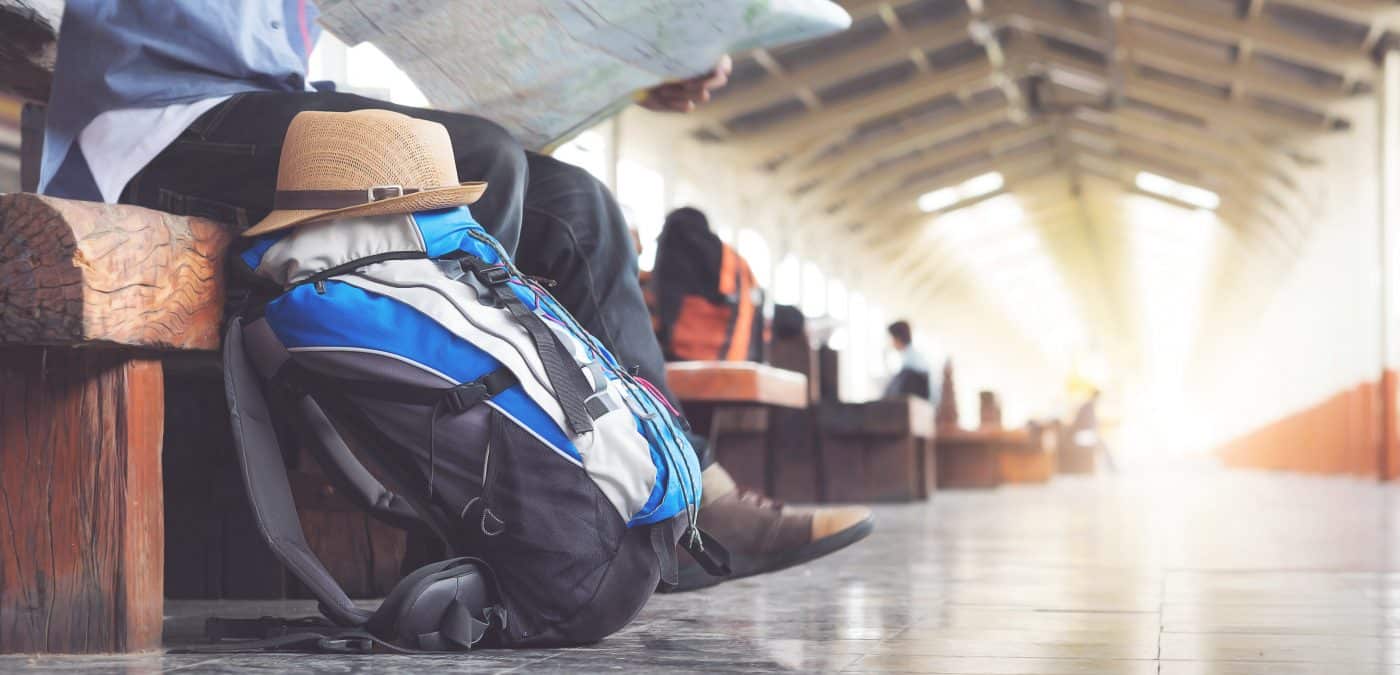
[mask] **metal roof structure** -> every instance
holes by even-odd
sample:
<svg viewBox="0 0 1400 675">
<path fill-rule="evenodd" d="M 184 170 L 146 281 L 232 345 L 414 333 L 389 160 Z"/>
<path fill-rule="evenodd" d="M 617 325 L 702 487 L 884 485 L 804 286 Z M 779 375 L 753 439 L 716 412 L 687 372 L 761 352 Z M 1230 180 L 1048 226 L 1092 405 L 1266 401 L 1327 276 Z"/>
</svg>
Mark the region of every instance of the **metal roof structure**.
<svg viewBox="0 0 1400 675">
<path fill-rule="evenodd" d="M 729 148 L 770 174 L 799 210 L 829 223 L 824 235 L 858 243 L 877 260 L 894 260 L 915 294 L 937 294 L 947 260 L 918 239 L 940 216 L 1007 193 L 1019 197 L 1034 223 L 1069 252 L 1061 264 L 1079 271 L 1081 300 L 1110 315 L 1127 301 L 1107 290 L 1088 300 L 1085 287 L 1110 289 L 1124 285 L 1114 267 L 1123 264 L 1096 237 L 1093 221 L 1115 216 L 1095 203 L 1097 193 L 1142 194 L 1190 208 L 1200 206 L 1140 188 L 1136 179 L 1143 171 L 1218 194 L 1217 215 L 1254 254 L 1253 266 L 1284 267 L 1310 228 L 1309 194 L 1300 176 L 1322 162 L 1312 149 L 1317 138 L 1346 133 L 1355 124 L 1358 106 L 1377 86 L 1377 55 L 1400 37 L 1400 6 L 1386 0 L 841 0 L 855 21 L 850 30 L 823 40 L 749 55 L 738 62 L 730 85 L 694 114 L 693 135 L 707 143 Z M 990 172 L 1002 174 L 1000 188 L 968 199 L 936 200 L 938 209 L 919 208 L 918 198 Z"/>
</svg>

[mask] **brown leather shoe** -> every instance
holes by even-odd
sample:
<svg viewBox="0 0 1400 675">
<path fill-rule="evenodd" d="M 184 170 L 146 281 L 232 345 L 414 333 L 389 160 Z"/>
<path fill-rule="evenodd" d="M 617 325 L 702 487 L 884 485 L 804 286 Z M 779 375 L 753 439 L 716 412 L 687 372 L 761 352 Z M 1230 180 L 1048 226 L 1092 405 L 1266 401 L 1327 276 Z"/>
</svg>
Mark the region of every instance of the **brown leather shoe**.
<svg viewBox="0 0 1400 675">
<path fill-rule="evenodd" d="M 873 529 L 873 515 L 866 507 L 792 508 L 757 494 L 735 488 L 732 480 L 719 465 L 711 465 L 703 474 L 704 497 L 698 520 L 700 528 L 710 534 L 729 551 L 732 574 L 727 577 L 711 576 L 686 553 L 678 552 L 680 564 L 678 585 L 671 592 L 695 590 L 715 585 L 728 580 L 780 570 L 816 559 L 846 547 L 868 536 Z"/>
</svg>

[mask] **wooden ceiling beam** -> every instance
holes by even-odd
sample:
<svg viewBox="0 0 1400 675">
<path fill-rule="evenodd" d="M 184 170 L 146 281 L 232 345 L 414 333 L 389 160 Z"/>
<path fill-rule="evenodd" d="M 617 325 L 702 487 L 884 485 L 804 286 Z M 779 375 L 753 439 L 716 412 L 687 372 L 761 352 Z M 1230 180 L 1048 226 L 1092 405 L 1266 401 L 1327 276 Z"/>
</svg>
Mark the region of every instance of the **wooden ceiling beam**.
<svg viewBox="0 0 1400 675">
<path fill-rule="evenodd" d="M 845 152 L 822 159 L 815 159 L 822 148 L 808 155 L 813 157 L 805 161 L 797 157 L 790 165 L 778 171 L 780 180 L 789 191 L 819 180 L 829 185 L 845 179 L 878 161 L 937 144 L 968 134 L 975 133 L 989 126 L 1008 120 L 1009 116 L 1005 106 L 998 103 L 967 108 L 947 118 L 933 119 L 920 124 L 909 126 L 886 136 L 878 136 Z"/>
<path fill-rule="evenodd" d="M 787 73 L 787 82 L 782 86 L 766 78 L 729 92 L 691 113 L 704 121 L 718 122 L 776 105 L 795 96 L 798 89 L 805 89 L 815 92 L 865 74 L 911 59 L 911 43 L 924 50 L 937 49 L 969 40 L 966 23 L 938 22 L 905 31 L 902 36 L 889 34 L 870 44 L 844 52 L 834 53 L 832 58 L 802 64 Z"/>
<path fill-rule="evenodd" d="M 1222 97 L 1218 99 L 1186 88 L 1149 79 L 1134 71 L 1124 75 L 1124 93 L 1130 98 L 1136 98 L 1166 109 L 1179 111 L 1203 120 L 1213 128 L 1247 133 L 1251 135 L 1268 130 L 1286 130 L 1292 139 L 1310 138 L 1328 130 L 1326 123 L 1333 119 L 1324 115 L 1324 123 L 1314 124 L 1299 119 L 1270 113 L 1251 107 L 1245 102 L 1234 102 Z M 1018 49 L 1024 51 L 1028 62 L 1037 62 L 1068 71 L 1097 76 L 1091 71 L 1086 70 L 1084 64 L 1045 49 L 1029 45 L 1021 45 Z"/>
<path fill-rule="evenodd" d="M 985 160 L 966 165 L 962 168 L 936 178 L 905 186 L 890 193 L 876 205 L 852 213 L 844 220 L 868 223 L 896 223 L 896 227 L 902 227 L 912 222 L 967 208 L 1006 191 L 1008 186 L 1020 181 L 1046 173 L 1059 163 L 1054 152 L 1048 151 L 1011 159 Z M 932 213 L 925 213 L 917 206 L 917 196 L 941 188 L 955 186 L 969 179 L 993 171 L 1001 172 L 1004 183 L 1003 189 L 981 197 L 963 201 Z"/>
<path fill-rule="evenodd" d="M 871 95 L 828 106 L 819 113 L 811 113 L 762 128 L 730 134 L 729 140 L 746 143 L 760 149 L 769 157 L 780 157 L 790 152 L 792 147 L 827 135 L 844 135 L 862 123 L 876 119 L 950 95 L 963 88 L 986 82 L 995 72 L 989 63 L 980 60 L 954 69 L 917 76 L 900 85 Z"/>
<path fill-rule="evenodd" d="M 840 215 L 868 201 L 881 201 L 888 187 L 897 185 L 909 176 L 927 172 L 942 174 L 953 172 L 958 167 L 985 155 L 998 156 L 1000 150 L 1017 147 L 1049 137 L 1051 128 L 1043 124 L 1021 127 L 1007 127 L 994 132 L 981 132 L 968 135 L 960 141 L 939 148 L 936 156 L 925 157 L 919 162 L 893 165 L 869 172 L 853 180 L 837 186 L 823 195 L 827 207 L 835 215 Z M 834 208 L 844 202 L 844 208 Z"/>
<path fill-rule="evenodd" d="M 1165 159 L 1185 160 L 1191 166 L 1237 177 L 1283 210 L 1301 217 L 1306 209 L 1293 184 L 1280 180 L 1276 174 L 1246 164 L 1227 151 L 1181 136 L 1175 136 L 1141 128 L 1116 127 L 1108 129 L 1075 120 L 1069 124 L 1073 133 L 1085 133 L 1103 137 L 1109 142 L 1156 155 Z"/>
<path fill-rule="evenodd" d="M 1175 0 L 1132 0 L 1123 4 L 1130 16 L 1187 33 L 1238 46 L 1242 40 L 1249 40 L 1253 49 L 1274 54 L 1287 60 L 1300 60 L 1317 67 L 1339 73 L 1368 74 L 1374 71 L 1374 64 L 1368 56 L 1358 51 L 1334 46 L 1322 41 L 1308 39 L 1263 22 L 1251 22 L 1248 18 L 1230 17 L 1195 9 Z"/>
<path fill-rule="evenodd" d="M 1290 155 L 1272 146 L 1265 145 L 1244 134 L 1223 134 L 1214 129 L 1198 127 L 1179 121 L 1163 119 L 1145 112 L 1125 108 L 1109 112 L 1086 109 L 1076 111 L 1075 116 L 1103 126 L 1114 126 L 1129 129 L 1135 134 L 1161 140 L 1166 138 L 1173 142 L 1218 150 L 1226 153 L 1252 170 L 1270 174 L 1296 192 L 1299 187 L 1292 169 L 1301 166 Z"/>
</svg>

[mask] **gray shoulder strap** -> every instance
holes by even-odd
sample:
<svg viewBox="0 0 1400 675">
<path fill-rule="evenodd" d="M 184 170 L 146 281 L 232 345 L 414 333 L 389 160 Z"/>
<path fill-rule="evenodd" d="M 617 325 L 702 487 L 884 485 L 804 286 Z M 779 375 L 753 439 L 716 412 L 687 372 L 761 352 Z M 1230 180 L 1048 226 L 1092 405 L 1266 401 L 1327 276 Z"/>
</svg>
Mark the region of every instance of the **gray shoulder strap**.
<svg viewBox="0 0 1400 675">
<path fill-rule="evenodd" d="M 260 378 L 245 352 L 242 321 L 236 318 L 230 322 L 223 349 L 225 387 L 236 453 L 243 473 L 244 484 L 259 528 L 273 552 L 313 593 L 327 617 L 341 625 L 360 626 L 369 620 L 371 613 L 356 607 L 308 546 L 298 517 L 280 447 L 272 422 L 271 414 L 261 389 Z"/>
<path fill-rule="evenodd" d="M 383 485 L 352 451 L 319 404 L 311 396 L 300 396 L 295 402 L 297 415 L 309 437 L 311 449 L 338 489 L 372 515 L 395 527 L 411 530 L 424 526 L 422 520 L 409 503 Z M 263 381 L 270 381 L 290 357 L 290 353 L 273 332 L 265 319 L 257 319 L 243 327 L 244 354 Z"/>
</svg>

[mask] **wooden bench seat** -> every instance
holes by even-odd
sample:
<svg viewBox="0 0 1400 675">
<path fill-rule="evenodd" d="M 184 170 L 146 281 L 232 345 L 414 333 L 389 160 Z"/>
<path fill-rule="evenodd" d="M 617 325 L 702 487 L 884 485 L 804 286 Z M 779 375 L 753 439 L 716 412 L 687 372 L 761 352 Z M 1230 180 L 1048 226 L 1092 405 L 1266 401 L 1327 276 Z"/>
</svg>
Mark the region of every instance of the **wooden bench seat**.
<svg viewBox="0 0 1400 675">
<path fill-rule="evenodd" d="M 256 529 L 233 458 L 217 357 L 223 308 L 223 256 L 231 238 L 220 224 L 138 208 L 14 194 L 0 196 L 0 484 L 1 508 L 13 517 L 0 519 L 0 541 L 24 543 L 0 559 L 0 652 L 121 652 L 159 648 L 163 597 L 210 599 L 308 597 L 277 562 Z M 397 581 L 404 534 L 377 522 L 337 493 L 308 454 L 293 451 L 292 483 L 310 544 L 349 593 L 359 598 L 380 596 Z"/>
<path fill-rule="evenodd" d="M 667 384 L 682 403 L 695 432 L 709 439 L 716 460 L 725 467 L 740 486 L 771 495 L 778 494 L 776 487 L 781 482 L 803 482 L 784 479 L 778 475 L 780 462 L 774 454 L 789 441 L 783 434 L 784 425 L 775 423 L 775 411 L 807 408 L 808 402 L 808 381 L 805 375 L 757 363 L 700 361 L 667 364 Z M 806 482 L 816 483 L 815 475 Z"/>
<path fill-rule="evenodd" d="M 910 501 L 930 498 L 936 486 L 936 458 L 934 452 L 935 408 L 926 400 L 912 397 L 860 403 L 822 402 L 817 415 L 820 432 L 819 446 L 824 479 L 822 483 L 824 501 L 841 502 Z"/>
<path fill-rule="evenodd" d="M 221 256 L 231 237 L 215 223 L 132 207 L 68 201 L 26 194 L 0 195 L 0 484 L 6 518 L 0 519 L 0 536 L 7 553 L 0 557 L 0 652 L 112 652 L 159 648 L 163 605 L 163 505 L 161 460 L 164 408 L 161 350 L 216 350 L 223 295 Z"/>
</svg>

